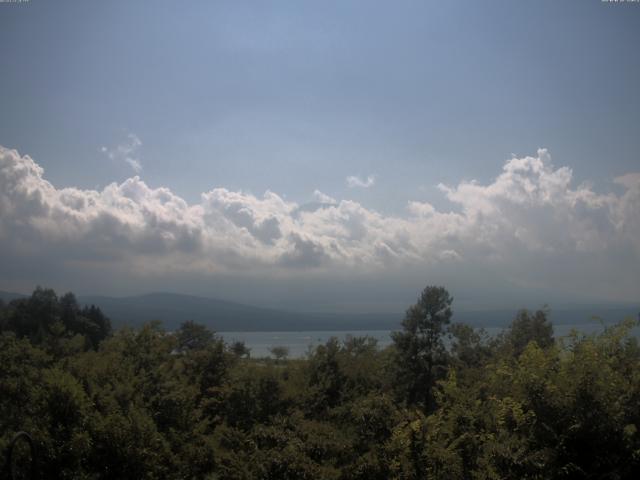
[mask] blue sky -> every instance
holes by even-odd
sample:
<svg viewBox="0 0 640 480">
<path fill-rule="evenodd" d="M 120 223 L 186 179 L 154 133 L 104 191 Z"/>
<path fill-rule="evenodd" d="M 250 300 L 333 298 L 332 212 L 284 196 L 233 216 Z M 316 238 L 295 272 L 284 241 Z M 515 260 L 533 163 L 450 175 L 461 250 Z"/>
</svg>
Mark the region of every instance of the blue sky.
<svg viewBox="0 0 640 480">
<path fill-rule="evenodd" d="M 537 150 L 545 147 L 550 155 L 548 176 L 567 166 L 573 174 L 565 189 L 575 192 L 584 181 L 592 195 L 617 195 L 617 207 L 608 206 L 608 222 L 617 229 L 612 239 L 593 241 L 608 253 L 599 262 L 611 265 L 611 275 L 619 276 L 618 296 L 593 283 L 586 296 L 629 301 L 639 296 L 638 275 L 615 270 L 620 263 L 639 268 L 638 251 L 628 237 L 639 222 L 624 192 L 636 191 L 614 179 L 640 171 L 640 54 L 640 4 L 611 4 L 598 1 L 314 2 L 46 2 L 33 0 L 23 4 L 0 4 L 0 48 L 3 67 L 0 77 L 0 145 L 31 157 L 44 171 L 43 177 L 57 189 L 68 187 L 99 192 L 113 182 L 120 184 L 136 174 L 151 189 L 165 188 L 191 206 L 203 204 L 201 194 L 218 188 L 262 199 L 266 190 L 299 207 L 325 197 L 354 203 L 386 219 L 406 219 L 409 202 L 429 203 L 440 214 L 466 212 L 472 201 L 453 201 L 440 184 L 455 188 L 473 181 L 490 189 L 510 159 L 548 158 Z M 372 256 L 357 257 L 354 237 L 331 253 L 329 227 L 318 234 L 317 222 L 290 229 L 279 215 L 290 207 L 251 207 L 255 226 L 237 215 L 231 222 L 279 252 L 270 258 L 287 259 L 287 247 L 297 255 L 308 241 L 346 270 L 340 275 L 355 275 L 378 287 L 398 282 L 374 270 Z M 232 298 L 241 286 L 282 278 L 282 293 L 292 286 L 288 274 L 265 267 L 258 276 L 226 268 L 222 277 L 217 267 L 206 273 L 175 267 L 145 275 L 137 288 L 211 291 L 206 285 L 235 285 L 221 292 Z M 434 248 L 458 254 L 469 267 L 426 266 L 401 285 L 412 298 L 422 282 L 443 278 L 461 286 L 462 297 L 476 288 L 462 278 L 486 277 L 489 266 L 477 266 L 469 245 L 449 249 L 437 242 L 411 250 L 410 263 L 430 257 Z M 494 270 L 493 304 L 507 285 L 520 284 L 521 299 L 546 297 L 544 269 L 534 280 L 516 256 Z M 37 269 L 33 272 L 59 286 L 119 293 L 121 270 L 103 282 L 85 282 L 97 275 L 91 268 L 69 267 L 69 259 L 60 275 Z M 535 227 L 513 227 L 542 240 L 523 249 L 539 264 L 541 247 L 556 226 L 535 220 L 540 214 L 529 212 Z M 337 267 L 318 274 L 319 259 L 295 272 L 296 284 L 330 284 Z M 0 287 L 24 287 L 40 278 L 6 278 Z M 366 237 L 368 242 L 381 242 L 403 258 L 398 234 L 397 245 L 378 236 Z M 576 224 L 596 225 L 597 236 L 608 229 L 588 215 Z M 266 259 L 251 249 L 238 255 L 251 264 L 247 257 Z M 567 219 L 586 214 L 573 203 Z M 268 234 L 270 225 L 289 242 Z M 165 259 L 177 254 L 175 247 L 167 247 Z M 406 297 L 397 295 L 387 301 L 401 303 Z M 631 216 L 620 223 L 621 208 Z M 353 210 L 337 216 L 354 218 Z M 125 249 L 113 238 L 113 248 Z"/>
</svg>

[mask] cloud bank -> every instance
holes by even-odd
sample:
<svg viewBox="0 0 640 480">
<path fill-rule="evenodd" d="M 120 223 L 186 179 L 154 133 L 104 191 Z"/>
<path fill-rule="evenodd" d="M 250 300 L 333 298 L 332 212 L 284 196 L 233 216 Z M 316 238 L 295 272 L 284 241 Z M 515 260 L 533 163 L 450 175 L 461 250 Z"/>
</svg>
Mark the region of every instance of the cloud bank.
<svg viewBox="0 0 640 480">
<path fill-rule="evenodd" d="M 633 301 L 640 296 L 640 173 L 631 173 L 615 179 L 614 191 L 599 194 L 588 184 L 572 186 L 572 169 L 565 167 L 555 168 L 547 151 L 541 148 L 535 156 L 508 159 L 499 175 L 487 186 L 474 181 L 438 187 L 453 205 L 453 211 L 439 211 L 427 202 L 409 201 L 405 216 L 384 215 L 351 200 L 336 200 L 318 191 L 313 194 L 319 202 L 302 207 L 269 190 L 261 196 L 219 188 L 203 193 L 198 203 L 190 204 L 165 187 L 151 188 L 137 175 L 120 184 L 112 183 L 100 191 L 56 187 L 46 180 L 43 170 L 31 157 L 0 146 L 0 255 L 4 261 L 37 262 L 45 258 L 53 269 L 72 265 L 94 272 L 117 268 L 120 273 L 133 272 L 139 276 L 165 274 L 212 276 L 220 274 L 261 274 L 278 277 L 330 274 L 337 271 L 384 276 L 387 271 L 401 272 L 406 268 L 445 272 L 462 277 L 490 272 L 529 289 L 538 286 L 566 288 Z"/>
</svg>

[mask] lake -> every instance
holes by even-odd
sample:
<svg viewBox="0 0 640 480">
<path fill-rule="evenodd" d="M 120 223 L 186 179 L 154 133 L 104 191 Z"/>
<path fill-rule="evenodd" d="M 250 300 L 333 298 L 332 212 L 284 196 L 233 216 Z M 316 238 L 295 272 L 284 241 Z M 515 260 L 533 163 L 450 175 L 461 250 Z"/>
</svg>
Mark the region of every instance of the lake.
<svg viewBox="0 0 640 480">
<path fill-rule="evenodd" d="M 310 348 L 326 343 L 332 336 L 344 341 L 349 335 L 356 337 L 368 336 L 377 339 L 379 348 L 383 348 L 391 344 L 390 330 L 353 330 L 351 331 L 302 331 L 264 332 L 218 332 L 227 344 L 236 341 L 243 341 L 251 351 L 251 357 L 255 358 L 271 356 L 269 349 L 275 346 L 283 346 L 289 348 L 289 358 L 303 358 Z M 603 331 L 603 326 L 597 322 L 554 325 L 554 332 L 556 339 L 566 336 L 574 329 L 586 334 Z M 496 335 L 502 331 L 503 327 L 486 327 L 485 329 L 489 335 Z M 638 327 L 633 332 L 638 335 Z"/>
</svg>

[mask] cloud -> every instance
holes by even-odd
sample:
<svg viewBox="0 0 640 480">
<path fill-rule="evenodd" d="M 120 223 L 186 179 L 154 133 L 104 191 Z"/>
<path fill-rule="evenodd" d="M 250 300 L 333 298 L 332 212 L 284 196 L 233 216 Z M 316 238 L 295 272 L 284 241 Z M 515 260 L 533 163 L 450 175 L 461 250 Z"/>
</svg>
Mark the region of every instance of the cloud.
<svg viewBox="0 0 640 480">
<path fill-rule="evenodd" d="M 375 175 L 369 175 L 366 179 L 362 179 L 357 176 L 350 176 L 346 177 L 347 186 L 350 188 L 368 188 L 374 186 L 375 182 Z"/>
<path fill-rule="evenodd" d="M 279 260 L 280 264 L 286 267 L 300 268 L 311 267 L 317 267 L 330 260 L 330 258 L 324 250 L 324 246 L 309 239 L 305 239 L 296 233 L 292 233 L 290 238 L 293 248 L 282 254 Z"/>
<path fill-rule="evenodd" d="M 329 204 L 327 205 L 337 204 L 338 202 L 333 198 L 316 189 L 313 193 L 313 196 L 316 201 L 323 204 Z"/>
<path fill-rule="evenodd" d="M 211 275 L 228 274 L 283 276 L 322 271 L 329 277 L 343 271 L 384 276 L 389 272 L 422 271 L 467 278 L 492 275 L 526 288 L 554 288 L 592 293 L 606 292 L 617 298 L 637 298 L 640 293 L 640 174 L 632 173 L 614 179 L 619 192 L 598 193 L 588 184 L 572 186 L 573 171 L 567 167 L 555 168 L 547 151 L 541 148 L 535 156 L 508 159 L 499 175 L 487 184 L 471 181 L 439 186 L 444 196 L 457 207 L 455 211 L 440 211 L 427 202 L 408 201 L 406 215 L 385 215 L 351 200 L 337 201 L 316 190 L 313 196 L 320 202 L 313 208 L 304 208 L 269 190 L 260 196 L 218 188 L 202 194 L 199 202 L 190 204 L 166 187 L 151 188 L 138 175 L 100 190 L 57 188 L 45 179 L 44 170 L 31 158 L 0 146 L 0 260 L 43 262 L 65 268 L 71 265 L 97 272 L 115 268 L 138 275 Z"/>
<path fill-rule="evenodd" d="M 142 170 L 142 164 L 136 153 L 139 148 L 142 144 L 141 140 L 135 134 L 131 133 L 127 135 L 126 141 L 110 149 L 104 146 L 100 147 L 101 152 L 106 154 L 111 160 L 120 161 L 124 162 L 130 166 L 135 173 L 140 173 Z"/>
<path fill-rule="evenodd" d="M 204 220 L 212 225 L 220 225 L 224 230 L 233 229 L 244 230 L 254 238 L 265 244 L 272 244 L 282 236 L 280 226 L 281 222 L 286 222 L 294 206 L 288 204 L 277 195 L 271 192 L 266 192 L 261 200 L 251 195 L 229 191 L 223 188 L 218 188 L 202 195 L 202 206 L 204 210 Z"/>
</svg>

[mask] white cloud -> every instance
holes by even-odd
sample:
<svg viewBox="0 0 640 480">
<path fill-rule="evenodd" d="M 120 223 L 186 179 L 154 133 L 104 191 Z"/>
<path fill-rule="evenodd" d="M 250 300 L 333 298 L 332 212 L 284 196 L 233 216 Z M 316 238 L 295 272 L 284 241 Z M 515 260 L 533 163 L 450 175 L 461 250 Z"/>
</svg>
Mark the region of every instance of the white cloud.
<svg viewBox="0 0 640 480">
<path fill-rule="evenodd" d="M 365 179 L 363 179 L 358 176 L 350 176 L 346 177 L 346 182 L 349 188 L 367 188 L 372 187 L 375 183 L 375 175 L 370 175 Z"/>
<path fill-rule="evenodd" d="M 331 196 L 327 195 L 320 191 L 316 189 L 313 193 L 313 196 L 316 201 L 323 204 L 335 204 L 337 203 L 336 199 L 332 198 Z"/>
<path fill-rule="evenodd" d="M 143 144 L 136 134 L 130 133 L 125 141 L 111 149 L 110 149 L 103 145 L 100 149 L 101 152 L 106 154 L 111 160 L 120 161 L 124 162 L 130 166 L 135 173 L 140 173 L 142 170 L 142 164 L 137 154 L 137 150 Z"/>
<path fill-rule="evenodd" d="M 313 195 L 321 204 L 308 210 L 268 190 L 262 197 L 218 187 L 201 195 L 199 203 L 190 204 L 167 188 L 151 188 L 136 175 L 120 184 L 113 183 L 98 191 L 55 187 L 44 178 L 44 170 L 28 156 L 20 156 L 17 151 L 0 147 L 0 248 L 2 256 L 37 261 L 36 251 L 58 265 L 82 263 L 98 270 L 120 264 L 122 269 L 150 275 L 160 272 L 214 275 L 221 272 L 255 275 L 259 272 L 282 275 L 288 272 L 339 271 L 375 272 L 383 276 L 389 268 L 447 272 L 464 276 L 473 271 L 476 278 L 488 271 L 522 285 L 541 285 L 595 292 L 604 288 L 627 299 L 640 295 L 640 174 L 629 174 L 615 179 L 622 193 L 599 193 L 587 185 L 572 186 L 572 169 L 553 166 L 547 150 L 539 150 L 536 156 L 508 159 L 499 175 L 486 186 L 474 181 L 439 187 L 445 196 L 460 207 L 459 213 L 436 210 L 430 203 L 409 201 L 406 216 L 384 215 L 351 200 L 337 201 L 316 190 Z"/>
</svg>

